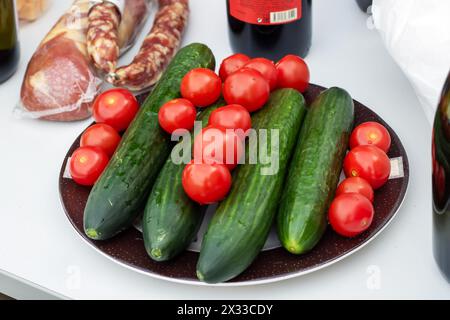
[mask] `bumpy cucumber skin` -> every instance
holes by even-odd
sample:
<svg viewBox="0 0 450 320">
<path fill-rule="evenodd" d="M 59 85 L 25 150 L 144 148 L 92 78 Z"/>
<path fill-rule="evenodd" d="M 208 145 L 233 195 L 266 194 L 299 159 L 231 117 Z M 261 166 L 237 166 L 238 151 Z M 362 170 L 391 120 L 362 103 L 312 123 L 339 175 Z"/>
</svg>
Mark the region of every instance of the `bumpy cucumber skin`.
<svg viewBox="0 0 450 320">
<path fill-rule="evenodd" d="M 327 226 L 327 211 L 332 200 L 338 183 L 354 119 L 354 107 L 352 98 L 345 90 L 338 88 L 330 88 L 319 95 L 310 107 L 301 130 L 298 144 L 289 169 L 287 181 L 281 201 L 277 218 L 278 235 L 284 247 L 290 252 L 296 254 L 302 254 L 312 249 L 318 242 L 322 236 Z"/>
<path fill-rule="evenodd" d="M 203 220 L 204 213 L 200 206 L 189 198 L 184 191 L 182 184 L 182 173 L 185 167 L 185 164 L 174 164 L 170 155 L 161 171 L 155 183 L 151 192 L 144 212 L 143 223 L 143 235 L 146 251 L 153 260 L 160 261 L 166 261 L 171 259 L 186 249 L 195 238 Z M 221 98 L 218 102 L 201 112 L 197 120 L 202 122 L 204 128 L 208 122 L 210 114 L 216 109 L 226 104 Z M 191 134 L 191 146 L 193 143 L 193 134 Z"/>
<path fill-rule="evenodd" d="M 246 149 L 246 164 L 239 165 L 233 174 L 233 185 L 228 196 L 219 206 L 208 227 L 207 232 L 204 237 L 197 267 L 197 275 L 200 280 L 210 283 L 216 283 L 226 281 L 235 277 L 245 270 L 260 252 L 267 238 L 274 218 L 281 193 L 290 155 L 295 145 L 297 135 L 306 112 L 304 97 L 294 89 L 283 89 L 273 92 L 267 105 L 252 116 L 252 125 L 254 129 L 279 129 L 279 171 L 274 175 L 261 175 L 261 168 L 268 166 L 259 163 L 250 165 L 248 161 L 249 149 L 249 144 Z M 271 146 L 270 131 L 266 143 L 258 144 L 262 150 L 270 150 L 275 146 Z"/>
<path fill-rule="evenodd" d="M 127 130 L 118 148 L 107 167 L 93 188 L 89 196 L 84 213 L 84 228 L 86 235 L 95 240 L 102 240 L 110 238 L 130 226 L 140 212 L 151 188 L 159 172 L 171 150 L 170 135 L 163 132 L 158 123 L 158 110 L 167 101 L 180 97 L 180 84 L 183 77 L 190 70 L 196 68 L 215 68 L 215 60 L 213 54 L 209 48 L 202 44 L 194 43 L 183 48 L 178 52 L 157 84 L 142 106 L 137 115 Z"/>
</svg>

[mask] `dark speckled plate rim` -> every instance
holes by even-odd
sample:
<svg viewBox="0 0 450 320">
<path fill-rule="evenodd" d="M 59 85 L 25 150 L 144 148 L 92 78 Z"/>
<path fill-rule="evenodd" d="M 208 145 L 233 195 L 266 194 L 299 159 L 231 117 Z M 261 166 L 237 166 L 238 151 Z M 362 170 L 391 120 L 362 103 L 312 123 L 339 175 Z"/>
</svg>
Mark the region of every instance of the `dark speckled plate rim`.
<svg viewBox="0 0 450 320">
<path fill-rule="evenodd" d="M 405 200 L 409 189 L 409 172 L 404 176 L 407 179 L 401 201 L 399 202 L 395 211 L 382 227 L 363 242 L 356 246 L 350 251 L 336 257 L 329 261 L 301 271 L 297 271 L 281 275 L 266 277 L 260 279 L 235 282 L 229 282 L 213 284 L 202 282 L 198 280 L 171 277 L 158 274 L 149 270 L 145 270 L 128 263 L 115 258 L 96 247 L 92 242 L 79 232 L 77 227 L 68 214 L 62 198 L 61 185 L 59 183 L 59 196 L 66 215 L 69 221 L 74 228 L 76 233 L 88 246 L 92 248 L 101 255 L 121 266 L 138 273 L 155 279 L 167 281 L 174 283 L 189 285 L 213 287 L 237 287 L 259 285 L 274 283 L 306 275 L 328 267 L 338 262 L 359 251 L 370 243 L 389 226 L 397 215 Z M 409 169 L 409 163 L 406 151 L 401 143 L 400 144 L 405 156 L 403 161 L 407 163 L 403 166 Z M 66 160 L 61 169 L 61 174 L 64 169 Z M 325 89 L 323 87 L 312 84 L 310 85 Z M 354 101 L 361 104 L 359 101 L 355 100 Z M 375 114 L 374 110 L 370 110 Z M 389 126 L 383 119 L 384 122 Z"/>
<path fill-rule="evenodd" d="M 290 273 L 285 275 L 269 277 L 256 280 L 252 280 L 237 282 L 230 282 L 211 284 L 196 280 L 180 279 L 161 275 L 148 270 L 146 271 L 119 260 L 105 253 L 84 237 L 78 232 L 75 233 L 88 245 L 103 256 L 123 267 L 149 277 L 174 283 L 190 285 L 216 287 L 236 287 L 258 285 L 268 284 L 282 281 L 306 275 L 313 272 L 326 268 L 340 261 L 357 252 L 374 240 L 382 231 L 388 227 L 397 215 L 407 195 L 409 182 L 404 195 L 404 196 L 397 209 L 390 219 L 385 223 L 386 224 L 364 242 L 350 251 L 328 262 L 306 270 Z M 72 222 L 69 218 L 69 220 L 72 225 Z M 73 227 L 77 230 L 75 226 Z"/>
</svg>

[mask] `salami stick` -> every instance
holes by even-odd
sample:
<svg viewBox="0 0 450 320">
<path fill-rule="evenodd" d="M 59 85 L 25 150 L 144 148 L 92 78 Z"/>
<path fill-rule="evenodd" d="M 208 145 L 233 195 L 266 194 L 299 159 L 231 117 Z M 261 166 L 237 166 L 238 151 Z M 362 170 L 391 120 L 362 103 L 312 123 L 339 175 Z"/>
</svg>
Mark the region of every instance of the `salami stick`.
<svg viewBox="0 0 450 320">
<path fill-rule="evenodd" d="M 96 68 L 105 73 L 109 73 L 115 70 L 119 54 L 119 38 L 118 31 L 121 20 L 121 16 L 119 11 L 115 4 L 107 1 L 104 1 L 93 6 L 89 13 L 89 22 L 87 34 L 87 50 L 90 58 Z"/>
<path fill-rule="evenodd" d="M 181 43 L 181 37 L 186 25 L 189 13 L 188 0 L 159 0 L 159 10 L 155 18 L 154 24 L 150 32 L 146 37 L 141 47 L 139 52 L 133 60 L 131 64 L 119 68 L 114 72 L 108 74 L 106 80 L 116 86 L 125 87 L 134 91 L 140 91 L 153 85 L 159 80 L 162 72 L 170 61 Z"/>
</svg>

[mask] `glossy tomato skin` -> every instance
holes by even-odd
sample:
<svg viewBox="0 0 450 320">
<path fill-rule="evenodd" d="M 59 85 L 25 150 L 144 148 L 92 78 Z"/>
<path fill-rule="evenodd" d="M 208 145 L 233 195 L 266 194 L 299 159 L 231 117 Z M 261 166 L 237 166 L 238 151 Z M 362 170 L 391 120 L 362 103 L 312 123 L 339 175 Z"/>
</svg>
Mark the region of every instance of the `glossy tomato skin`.
<svg viewBox="0 0 450 320">
<path fill-rule="evenodd" d="M 69 168 L 72 179 L 77 183 L 81 185 L 90 186 L 94 185 L 98 178 L 102 173 L 107 165 L 109 161 L 108 155 L 101 148 L 95 147 L 81 147 L 74 151 L 70 160 Z"/>
<path fill-rule="evenodd" d="M 114 128 L 104 123 L 95 124 L 86 129 L 82 135 L 80 141 L 80 146 L 83 147 L 88 146 L 101 148 L 110 157 L 112 156 L 121 140 L 120 136 Z"/>
<path fill-rule="evenodd" d="M 328 215 L 329 221 L 333 229 L 339 234 L 345 237 L 354 237 L 360 234 L 369 228 L 373 220 L 374 214 L 374 209 L 372 203 L 367 198 L 360 194 L 356 193 L 345 193 L 347 194 L 342 194 L 334 199 L 330 206 Z"/>
<path fill-rule="evenodd" d="M 193 149 L 194 160 L 208 164 L 215 163 L 224 164 L 229 170 L 233 170 L 236 167 L 244 152 L 244 143 L 240 136 L 231 129 L 227 129 L 213 126 L 208 126 L 202 130 L 200 134 L 195 137 Z"/>
<path fill-rule="evenodd" d="M 336 197 L 342 194 L 349 193 L 357 193 L 362 195 L 366 197 L 369 201 L 373 202 L 374 198 L 374 193 L 373 189 L 369 183 L 365 179 L 358 177 L 349 177 L 340 183 L 336 191 L 335 195 Z"/>
<path fill-rule="evenodd" d="M 270 93 L 270 87 L 267 81 L 259 72 L 252 69 L 242 68 L 229 76 L 224 83 L 223 92 L 224 98 L 228 104 L 238 104 L 243 106 L 250 112 L 256 111 L 263 107 L 266 102 L 268 101 Z"/>
<path fill-rule="evenodd" d="M 250 59 L 247 55 L 239 53 L 238 53 L 228 57 L 222 61 L 219 71 L 219 75 L 223 82 L 224 81 L 225 81 L 228 76 L 242 68 Z"/>
<path fill-rule="evenodd" d="M 221 107 L 217 109 L 212 112 L 209 118 L 209 126 L 221 127 L 227 129 L 241 129 L 244 133 L 251 128 L 251 116 L 247 109 L 240 105 L 234 104 Z"/>
<path fill-rule="evenodd" d="M 216 164 L 195 163 L 192 161 L 184 168 L 182 175 L 182 185 L 187 195 L 193 200 L 202 205 L 214 203 L 223 199 L 228 193 L 231 187 L 232 179 L 230 172 L 224 165 L 215 163 Z"/>
<path fill-rule="evenodd" d="M 93 117 L 97 123 L 105 123 L 113 127 L 119 132 L 126 130 L 131 122 L 134 118 L 139 109 L 139 104 L 134 95 L 128 90 L 121 88 L 114 88 L 101 93 L 95 100 L 93 106 Z"/>
<path fill-rule="evenodd" d="M 190 130 L 193 128 L 196 117 L 197 111 L 193 104 L 189 100 L 185 99 L 174 99 L 164 104 L 160 109 L 158 113 L 158 118 L 160 126 L 168 133 L 171 134 L 178 129 L 183 129 Z"/>
<path fill-rule="evenodd" d="M 211 70 L 206 68 L 197 68 L 188 72 L 183 78 L 181 84 L 181 93 L 182 97 L 189 100 L 197 107 L 206 107 L 217 101 L 221 94 L 222 84 L 220 77 Z"/>
<path fill-rule="evenodd" d="M 278 75 L 278 71 L 273 62 L 273 61 L 269 60 L 265 58 L 254 58 L 247 62 L 244 66 L 245 68 L 249 68 L 257 71 L 261 73 L 266 80 L 268 81 L 270 88 L 271 91 L 275 89 L 277 87 Z"/>
<path fill-rule="evenodd" d="M 389 151 L 391 144 L 391 139 L 390 135 L 388 131 L 384 126 L 379 123 L 375 122 L 366 122 L 357 126 L 353 131 L 350 138 L 350 148 L 352 149 L 360 145 L 372 145 L 376 146 L 382 150 L 387 153 Z"/>
<path fill-rule="evenodd" d="M 375 146 L 365 145 L 367 146 L 358 146 L 351 150 L 346 156 L 344 160 L 344 170 L 346 177 L 360 177 L 366 180 L 372 187 L 375 190 L 383 186 L 387 181 L 389 177 L 391 168 L 389 159 L 384 151 Z"/>
<path fill-rule="evenodd" d="M 287 55 L 279 61 L 276 65 L 278 72 L 278 82 L 277 86 L 280 88 L 292 88 L 297 90 L 302 93 L 306 91 L 309 85 L 310 77 L 310 72 L 308 66 L 305 61 L 301 58 L 297 56 L 293 55 Z"/>
</svg>

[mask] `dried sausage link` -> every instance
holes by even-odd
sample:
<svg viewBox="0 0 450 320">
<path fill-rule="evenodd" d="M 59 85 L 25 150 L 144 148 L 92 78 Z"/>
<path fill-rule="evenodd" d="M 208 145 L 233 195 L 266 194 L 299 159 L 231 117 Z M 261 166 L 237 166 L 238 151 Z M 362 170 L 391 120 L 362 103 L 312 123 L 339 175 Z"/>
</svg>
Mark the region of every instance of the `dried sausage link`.
<svg viewBox="0 0 450 320">
<path fill-rule="evenodd" d="M 155 18 L 154 24 L 150 32 L 146 37 L 138 53 L 133 60 L 131 64 L 119 68 L 108 75 L 106 80 L 116 86 L 125 87 L 134 91 L 141 91 L 155 84 L 159 79 L 162 73 L 174 55 L 180 44 L 183 32 L 187 23 L 189 12 L 188 0 L 159 0 L 159 10 Z"/>
<path fill-rule="evenodd" d="M 118 33 L 121 17 L 119 10 L 112 2 L 104 1 L 93 6 L 89 13 L 89 22 L 87 34 L 87 50 L 91 60 L 97 69 L 105 73 L 109 73 L 114 71 L 116 67 L 119 54 L 119 37 Z"/>
</svg>

